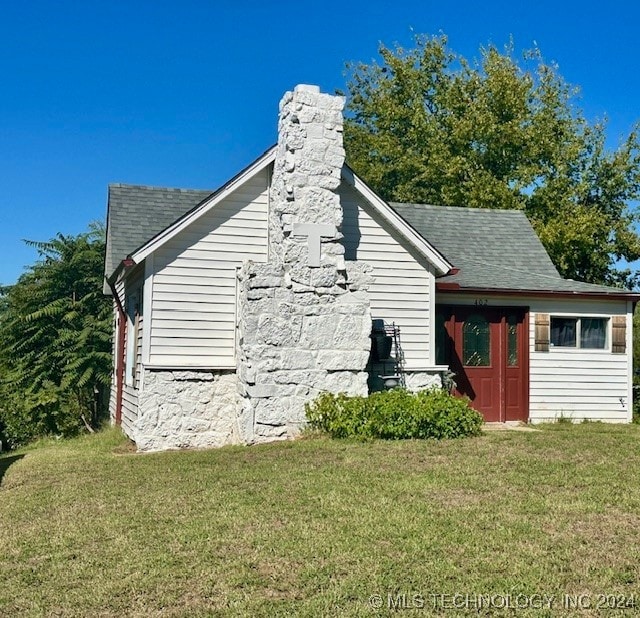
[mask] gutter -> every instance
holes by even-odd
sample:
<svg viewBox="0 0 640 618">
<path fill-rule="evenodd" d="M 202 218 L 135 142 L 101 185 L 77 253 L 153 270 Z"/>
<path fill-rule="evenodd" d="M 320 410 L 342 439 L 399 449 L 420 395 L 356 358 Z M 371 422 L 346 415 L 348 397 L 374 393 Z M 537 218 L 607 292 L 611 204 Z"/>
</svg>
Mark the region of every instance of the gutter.
<svg viewBox="0 0 640 618">
<path fill-rule="evenodd" d="M 591 292 L 554 290 L 508 289 L 499 289 L 475 287 L 463 287 L 459 284 L 454 282 L 436 282 L 436 292 L 453 292 L 467 294 L 480 294 L 492 296 L 517 296 L 583 298 L 587 298 L 605 300 L 610 300 L 631 301 L 637 303 L 640 299 L 640 293 L 628 292 Z"/>
</svg>

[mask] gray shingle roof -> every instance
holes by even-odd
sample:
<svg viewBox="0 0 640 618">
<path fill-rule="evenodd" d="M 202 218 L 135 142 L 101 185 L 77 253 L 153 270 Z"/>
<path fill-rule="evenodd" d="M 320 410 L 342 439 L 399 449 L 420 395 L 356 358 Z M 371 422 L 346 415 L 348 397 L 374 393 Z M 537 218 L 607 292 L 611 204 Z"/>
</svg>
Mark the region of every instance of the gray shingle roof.
<svg viewBox="0 0 640 618">
<path fill-rule="evenodd" d="M 558 273 L 524 213 L 520 211 L 437 206 L 418 204 L 391 203 L 392 207 L 419 233 L 439 250 L 460 271 L 456 274 L 443 277 L 437 281 L 457 284 L 462 288 L 472 288 L 492 290 L 509 290 L 609 294 L 629 294 L 624 290 L 563 279 Z"/>
<path fill-rule="evenodd" d="M 629 293 L 624 290 L 563 279 L 558 273 L 526 217 L 521 211 L 436 206 L 420 204 L 391 203 L 392 207 L 421 235 L 459 269 L 459 273 L 439 278 L 440 282 L 456 283 L 462 288 L 608 294 Z M 126 256 L 131 254 L 211 195 L 213 191 L 165 188 L 111 183 L 109 187 L 107 237 L 105 259 L 105 276 L 111 275 Z"/>
<path fill-rule="evenodd" d="M 108 222 L 105 259 L 105 276 L 111 275 L 121 261 L 197 205 L 213 193 L 209 190 L 195 190 L 166 188 L 121 184 L 111 184 L 109 188 L 108 201 Z"/>
</svg>

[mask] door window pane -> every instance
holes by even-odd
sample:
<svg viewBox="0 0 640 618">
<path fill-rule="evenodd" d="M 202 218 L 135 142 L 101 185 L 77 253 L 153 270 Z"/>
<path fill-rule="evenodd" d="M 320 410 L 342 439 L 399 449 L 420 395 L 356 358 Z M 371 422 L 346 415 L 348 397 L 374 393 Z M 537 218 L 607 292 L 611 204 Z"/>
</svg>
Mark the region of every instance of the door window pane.
<svg viewBox="0 0 640 618">
<path fill-rule="evenodd" d="M 471 315 L 465 322 L 463 326 L 463 364 L 466 366 L 490 366 L 490 325 L 485 317 L 477 315 Z"/>
<path fill-rule="evenodd" d="M 446 323 L 445 315 L 439 310 L 436 315 L 436 331 L 435 335 L 436 353 L 436 364 L 441 365 L 448 364 L 447 343 L 447 335 L 445 321 Z"/>
<path fill-rule="evenodd" d="M 576 330 L 577 318 L 553 317 L 551 319 L 551 333 L 550 342 L 552 346 L 567 347 L 576 347 Z"/>
<path fill-rule="evenodd" d="M 507 345 L 508 343 L 507 358 L 508 366 L 518 366 L 518 350 L 517 327 L 517 316 L 513 315 L 508 315 L 507 322 Z"/>
<path fill-rule="evenodd" d="M 604 349 L 606 341 L 606 319 L 602 318 L 582 318 L 581 323 L 580 348 L 596 349 Z"/>
</svg>

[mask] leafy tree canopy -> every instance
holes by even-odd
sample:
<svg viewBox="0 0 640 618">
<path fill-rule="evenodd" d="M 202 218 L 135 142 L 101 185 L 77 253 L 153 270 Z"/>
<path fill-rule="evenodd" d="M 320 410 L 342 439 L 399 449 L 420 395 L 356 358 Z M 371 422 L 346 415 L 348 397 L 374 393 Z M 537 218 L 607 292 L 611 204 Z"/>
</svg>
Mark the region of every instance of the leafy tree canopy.
<svg viewBox="0 0 640 618">
<path fill-rule="evenodd" d="M 103 406 L 104 387 L 109 384 L 111 361 L 111 304 L 102 294 L 102 274 L 104 250 L 104 227 L 94 223 L 87 232 L 76 236 L 59 235 L 47 242 L 28 242 L 39 251 L 40 259 L 26 270 L 15 285 L 0 290 L 0 430 L 4 424 L 5 441 L 16 444 L 46 433 L 73 434 L 85 423 L 95 422 Z"/>
<path fill-rule="evenodd" d="M 605 147 L 605 123 L 590 124 L 575 103 L 576 92 L 560 76 L 555 66 L 545 63 L 537 49 L 517 61 L 511 45 L 502 52 L 493 46 L 480 49 L 480 60 L 471 62 L 448 49 L 446 36 L 432 37 L 418 36 L 413 49 L 380 47 L 381 62 L 349 65 L 345 143 L 349 163 L 385 200 L 483 208 L 521 209 L 526 213 L 562 276 L 589 282 L 628 286 L 636 285 L 636 276 L 615 266 L 621 259 L 629 262 L 640 258 L 640 239 L 634 227 L 638 217 L 628 206 L 640 197 L 640 145 L 637 128 L 612 152 Z"/>
</svg>

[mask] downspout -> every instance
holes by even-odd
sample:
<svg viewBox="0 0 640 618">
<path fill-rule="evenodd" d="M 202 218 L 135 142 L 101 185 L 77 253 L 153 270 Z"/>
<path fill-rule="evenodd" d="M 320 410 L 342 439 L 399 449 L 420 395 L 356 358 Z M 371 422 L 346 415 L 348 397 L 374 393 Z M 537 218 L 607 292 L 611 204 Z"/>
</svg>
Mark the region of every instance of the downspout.
<svg viewBox="0 0 640 618">
<path fill-rule="evenodd" d="M 105 279 L 111 291 L 116 303 L 119 318 L 118 322 L 116 370 L 116 399 L 115 424 L 120 427 L 122 420 L 122 408 L 124 377 L 125 355 L 124 345 L 125 341 L 126 315 L 124 309 L 114 285 L 109 279 Z"/>
</svg>

